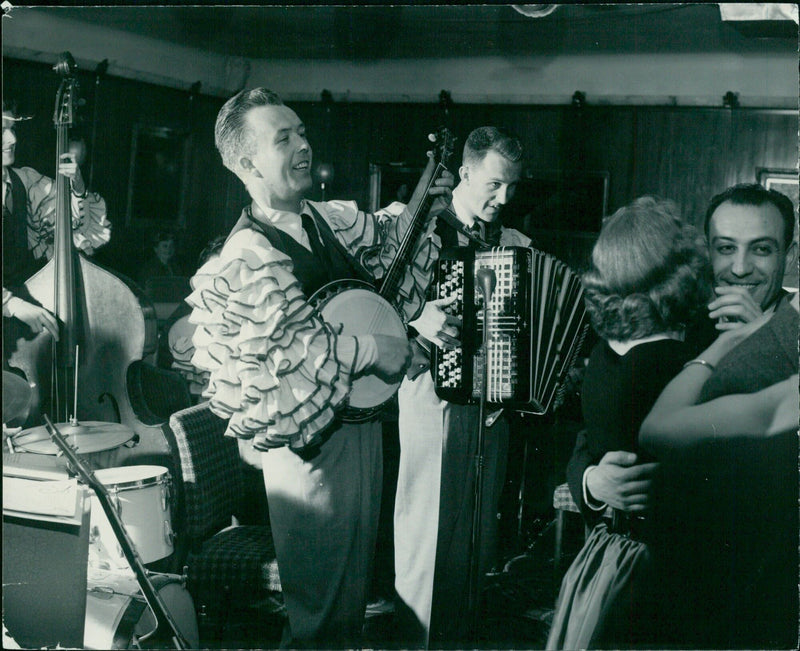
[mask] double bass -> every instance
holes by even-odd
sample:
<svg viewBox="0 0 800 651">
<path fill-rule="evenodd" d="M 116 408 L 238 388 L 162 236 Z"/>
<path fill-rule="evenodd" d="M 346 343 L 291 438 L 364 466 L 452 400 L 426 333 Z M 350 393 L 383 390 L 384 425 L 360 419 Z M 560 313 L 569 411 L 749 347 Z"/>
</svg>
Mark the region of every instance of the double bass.
<svg viewBox="0 0 800 651">
<path fill-rule="evenodd" d="M 26 426 L 38 425 L 44 413 L 61 422 L 98 421 L 104 423 L 121 423 L 132 429 L 138 442 L 134 447 L 120 452 L 120 458 L 169 454 L 169 448 L 159 426 L 146 424 L 139 419 L 132 404 L 128 384 L 128 371 L 132 364 L 156 350 L 157 330 L 155 311 L 151 303 L 133 283 L 91 261 L 73 246 L 70 179 L 61 174 L 56 174 L 54 254 L 51 260 L 23 284 L 29 296 L 56 316 L 60 330 L 58 342 L 46 331 L 34 335 L 30 332 L 17 340 L 8 360 L 8 365 L 22 371 L 32 388 L 31 411 Z M 63 77 L 55 101 L 54 122 L 57 136 L 56 165 L 69 150 L 68 130 L 73 123 L 78 102 L 74 60 L 68 52 L 63 54 L 53 69 Z"/>
</svg>

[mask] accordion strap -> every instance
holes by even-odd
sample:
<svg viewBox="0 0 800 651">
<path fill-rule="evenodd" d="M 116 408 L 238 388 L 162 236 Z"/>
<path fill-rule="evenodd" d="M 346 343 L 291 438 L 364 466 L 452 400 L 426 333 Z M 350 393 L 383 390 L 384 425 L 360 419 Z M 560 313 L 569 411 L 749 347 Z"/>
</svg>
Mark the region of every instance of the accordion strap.
<svg viewBox="0 0 800 651">
<path fill-rule="evenodd" d="M 471 230 L 459 220 L 452 208 L 449 207 L 439 214 L 437 218 L 443 221 L 457 232 L 461 233 L 469 239 L 477 244 L 481 248 L 490 248 L 491 244 Z"/>
</svg>

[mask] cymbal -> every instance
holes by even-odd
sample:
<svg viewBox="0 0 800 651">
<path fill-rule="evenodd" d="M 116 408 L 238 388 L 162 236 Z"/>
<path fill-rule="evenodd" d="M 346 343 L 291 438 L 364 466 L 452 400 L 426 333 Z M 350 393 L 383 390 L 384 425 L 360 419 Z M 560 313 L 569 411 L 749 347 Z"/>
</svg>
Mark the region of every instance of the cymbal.
<svg viewBox="0 0 800 651">
<path fill-rule="evenodd" d="M 114 449 L 130 441 L 135 435 L 134 431 L 127 426 L 119 423 L 111 423 L 95 421 L 87 421 L 76 423 L 56 423 L 56 427 L 70 445 L 80 454 L 86 454 Z M 18 450 L 40 454 L 56 454 L 60 452 L 58 445 L 52 441 L 46 426 L 38 426 L 21 431 L 12 438 L 13 444 Z"/>
<path fill-rule="evenodd" d="M 2 383 L 3 393 L 2 419 L 4 423 L 8 423 L 18 418 L 23 420 L 27 417 L 32 393 L 32 389 L 25 379 L 13 373 L 4 370 Z"/>
</svg>

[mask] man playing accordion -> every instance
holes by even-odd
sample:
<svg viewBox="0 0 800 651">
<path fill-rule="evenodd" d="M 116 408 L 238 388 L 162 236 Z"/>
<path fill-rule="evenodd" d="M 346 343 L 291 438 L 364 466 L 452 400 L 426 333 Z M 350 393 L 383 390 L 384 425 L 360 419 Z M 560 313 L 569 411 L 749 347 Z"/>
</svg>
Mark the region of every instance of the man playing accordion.
<svg viewBox="0 0 800 651">
<path fill-rule="evenodd" d="M 427 646 L 439 646 L 467 642 L 470 551 L 475 476 L 473 458 L 478 433 L 479 405 L 450 404 L 436 396 L 432 374 L 424 370 L 411 379 L 405 377 L 399 391 L 399 431 L 401 450 L 394 518 L 395 573 L 401 621 L 407 620 L 407 642 Z M 528 246 L 531 240 L 517 230 L 504 228 L 500 222 L 500 210 L 513 196 L 523 169 L 521 141 L 500 128 L 488 126 L 475 129 L 466 140 L 459 177 L 450 209 L 438 216 L 434 240 L 438 247 L 469 246 Z M 483 507 L 480 519 L 482 528 L 479 572 L 481 576 L 491 568 L 497 536 L 496 514 L 505 475 L 509 427 L 502 417 L 486 430 Z M 459 345 L 461 321 L 446 311 L 453 299 L 428 300 L 420 317 L 409 324 L 429 341 L 444 349 Z"/>
</svg>

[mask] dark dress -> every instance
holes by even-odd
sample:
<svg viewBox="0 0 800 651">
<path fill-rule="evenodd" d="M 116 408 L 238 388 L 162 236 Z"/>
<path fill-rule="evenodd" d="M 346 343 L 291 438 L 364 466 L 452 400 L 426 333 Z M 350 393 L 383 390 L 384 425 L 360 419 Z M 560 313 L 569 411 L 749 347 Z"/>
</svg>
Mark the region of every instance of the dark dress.
<svg viewBox="0 0 800 651">
<path fill-rule="evenodd" d="M 656 343 L 639 345 L 629 352 L 631 364 L 640 359 L 635 368 L 636 377 L 621 378 L 628 385 L 635 383 L 635 396 L 630 396 L 631 400 L 636 400 L 635 415 L 638 423 L 642 421 L 662 389 L 671 378 L 679 372 L 683 363 L 705 349 L 719 335 L 710 319 L 702 319 L 688 330 L 685 343 L 662 341 L 656 349 L 648 348 Z M 566 468 L 566 476 L 573 499 L 580 509 L 588 524 L 594 524 L 601 515 L 586 506 L 582 493 L 582 478 L 587 467 L 598 463 L 605 452 L 613 450 L 637 450 L 636 440 L 639 425 L 635 430 L 629 429 L 627 435 L 620 436 L 619 430 L 615 428 L 614 433 L 599 433 L 589 445 L 585 428 L 578 433 L 573 452 Z M 588 383 L 594 384 L 596 391 L 588 404 L 585 383 L 582 389 L 582 410 L 585 418 L 588 413 L 599 413 L 605 410 L 604 389 L 613 385 L 614 377 L 603 377 L 604 366 L 594 369 Z M 679 352 L 681 363 L 677 366 L 677 360 L 660 360 L 653 367 L 654 376 L 648 377 L 649 370 L 641 366 L 652 362 L 641 359 L 641 355 L 650 355 L 650 350 L 661 350 L 671 355 L 673 348 Z M 605 345 L 601 340 L 593 349 L 597 364 L 600 360 L 599 355 Z M 595 423 L 594 427 L 597 434 L 601 423 Z M 605 447 L 603 443 L 611 446 L 618 443 L 619 447 Z M 658 369 L 663 369 L 666 373 L 654 373 Z M 636 351 L 643 346 L 648 347 Z"/>
<path fill-rule="evenodd" d="M 581 456 L 596 464 L 606 452 L 622 450 L 639 453 L 638 463 L 653 461 L 652 457 L 638 449 L 638 435 L 641 424 L 665 386 L 697 352 L 694 344 L 664 339 L 636 345 L 623 355 L 617 355 L 605 341 L 600 341 L 592 351 L 583 381 L 582 406 L 585 428 L 580 437 Z M 657 498 L 645 518 L 631 518 L 618 511 L 609 529 L 646 546 L 647 551 L 631 542 L 630 553 L 638 555 L 637 570 L 628 575 L 625 591 L 617 594 L 615 604 L 600 621 L 601 625 L 592 636 L 592 645 L 601 648 L 659 647 L 671 639 L 669 624 L 673 619 L 671 606 L 672 593 L 664 591 L 661 577 L 666 569 L 657 552 L 665 535 L 665 526 Z M 571 489 L 582 494 L 582 475 L 586 465 L 581 464 L 579 474 L 571 460 Z M 592 511 L 583 503 L 588 523 L 599 522 L 602 514 Z M 578 611 L 588 607 L 585 595 L 576 593 Z M 619 571 L 634 561 L 631 555 L 623 555 L 618 562 L 624 562 Z M 604 530 L 607 525 L 602 523 L 595 526 Z"/>
</svg>

